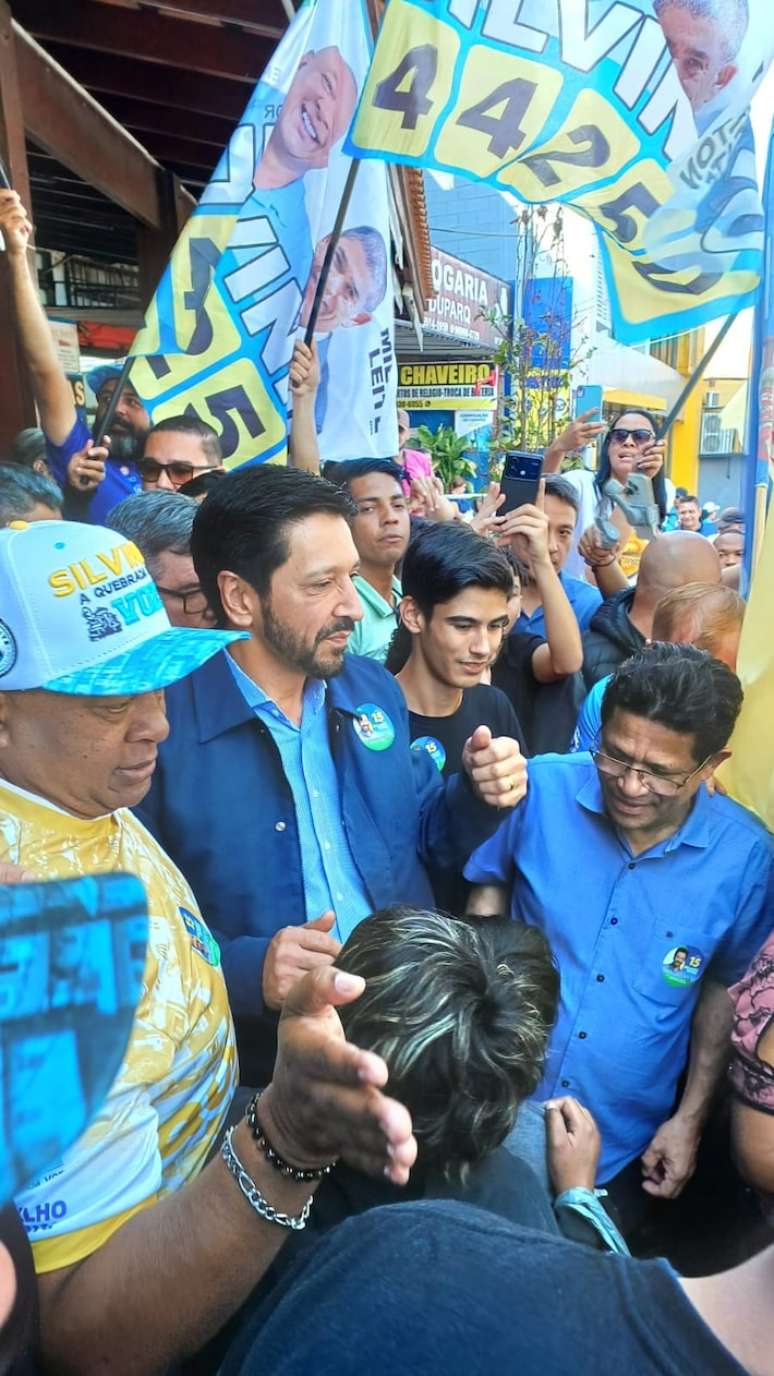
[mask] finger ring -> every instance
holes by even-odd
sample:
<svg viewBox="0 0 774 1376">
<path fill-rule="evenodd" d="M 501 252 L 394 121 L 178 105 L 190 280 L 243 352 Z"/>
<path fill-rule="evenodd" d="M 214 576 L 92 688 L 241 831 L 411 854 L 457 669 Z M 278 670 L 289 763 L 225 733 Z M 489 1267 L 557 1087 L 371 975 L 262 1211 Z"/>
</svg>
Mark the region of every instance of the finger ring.
<svg viewBox="0 0 774 1376">
<path fill-rule="evenodd" d="M 517 788 L 517 781 L 514 777 L 509 780 L 509 791 L 515 791 Z"/>
</svg>

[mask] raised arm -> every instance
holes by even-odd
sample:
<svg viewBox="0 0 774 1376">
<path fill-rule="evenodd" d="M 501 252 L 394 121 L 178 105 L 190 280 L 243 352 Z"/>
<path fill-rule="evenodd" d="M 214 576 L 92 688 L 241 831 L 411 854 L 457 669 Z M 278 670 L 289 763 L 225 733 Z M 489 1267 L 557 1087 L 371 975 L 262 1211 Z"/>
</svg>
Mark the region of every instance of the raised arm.
<svg viewBox="0 0 774 1376">
<path fill-rule="evenodd" d="M 295 346 L 290 369 L 290 382 L 293 398 L 293 409 L 289 439 L 289 465 L 317 475 L 320 473 L 320 455 L 315 422 L 315 401 L 320 378 L 320 371 L 316 345 L 313 340 L 311 348 L 299 339 Z"/>
<path fill-rule="evenodd" d="M 25 360 L 32 377 L 35 399 L 39 409 L 42 427 L 48 439 L 55 445 L 63 444 L 76 422 L 76 411 L 69 383 L 57 356 L 48 320 L 40 300 L 30 267 L 28 251 L 32 235 L 32 227 L 17 191 L 0 189 L 0 226 L 5 241 L 15 316 Z"/>
<path fill-rule="evenodd" d="M 548 541 L 548 522 L 544 512 L 538 506 L 524 505 L 502 519 L 500 542 L 508 541 L 521 562 L 527 564 L 541 596 L 546 628 L 546 642 L 533 653 L 532 666 L 534 676 L 540 683 L 552 683 L 579 670 L 584 659 L 580 631 L 575 614 L 550 559 Z"/>
<path fill-rule="evenodd" d="M 573 420 L 551 443 L 544 451 L 543 471 L 547 474 L 556 473 L 560 471 L 562 461 L 568 454 L 591 443 L 605 427 L 603 423 L 591 420 L 598 412 L 595 407 Z"/>
</svg>

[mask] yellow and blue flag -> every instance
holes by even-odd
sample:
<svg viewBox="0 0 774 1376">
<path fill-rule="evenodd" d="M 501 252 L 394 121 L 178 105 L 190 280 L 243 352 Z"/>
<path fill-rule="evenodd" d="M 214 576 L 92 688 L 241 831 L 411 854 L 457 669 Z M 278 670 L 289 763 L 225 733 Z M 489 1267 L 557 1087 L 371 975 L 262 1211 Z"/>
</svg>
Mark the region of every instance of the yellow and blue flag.
<svg viewBox="0 0 774 1376">
<path fill-rule="evenodd" d="M 180 237 L 133 346 L 132 383 L 155 421 L 183 413 L 199 416 L 217 429 L 227 466 L 285 458 L 288 417 L 288 370 L 296 337 L 305 324 L 350 163 L 342 148 L 369 65 L 372 45 L 365 0 L 305 0 L 261 78 L 211 180 Z M 382 161 L 360 168 L 314 330 L 322 370 L 315 411 L 321 451 L 327 459 L 393 455 L 397 450 L 396 395 L 387 171 Z"/>
</svg>

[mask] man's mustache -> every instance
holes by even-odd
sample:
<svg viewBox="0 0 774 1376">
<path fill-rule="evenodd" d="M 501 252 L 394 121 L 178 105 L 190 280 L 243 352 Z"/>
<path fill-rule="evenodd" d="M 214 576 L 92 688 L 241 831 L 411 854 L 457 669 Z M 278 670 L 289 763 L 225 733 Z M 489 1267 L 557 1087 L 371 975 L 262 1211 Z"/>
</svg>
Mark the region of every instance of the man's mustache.
<svg viewBox="0 0 774 1376">
<path fill-rule="evenodd" d="M 319 645 L 324 640 L 336 634 L 345 632 L 350 633 L 354 631 L 355 623 L 353 619 L 349 618 L 342 618 L 322 628 L 315 638 L 315 645 Z"/>
</svg>

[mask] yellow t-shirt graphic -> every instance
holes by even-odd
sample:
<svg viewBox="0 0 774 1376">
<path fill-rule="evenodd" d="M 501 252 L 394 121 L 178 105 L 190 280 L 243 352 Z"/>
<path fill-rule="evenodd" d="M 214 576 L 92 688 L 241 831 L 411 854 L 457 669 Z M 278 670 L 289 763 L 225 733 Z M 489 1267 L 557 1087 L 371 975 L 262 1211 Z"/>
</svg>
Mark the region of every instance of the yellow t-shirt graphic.
<svg viewBox="0 0 774 1376">
<path fill-rule="evenodd" d="M 36 797 L 0 782 L 0 860 L 16 863 L 43 879 L 117 871 L 133 874 L 144 883 L 148 897 L 150 928 L 142 995 L 124 1062 L 98 1117 L 63 1159 L 16 1200 L 41 1272 L 59 1269 L 89 1256 L 134 1213 L 184 1184 L 201 1168 L 221 1126 L 238 1080 L 235 1041 L 218 949 L 202 919 L 189 886 L 143 825 L 126 809 L 94 820 L 81 820 Z"/>
</svg>

